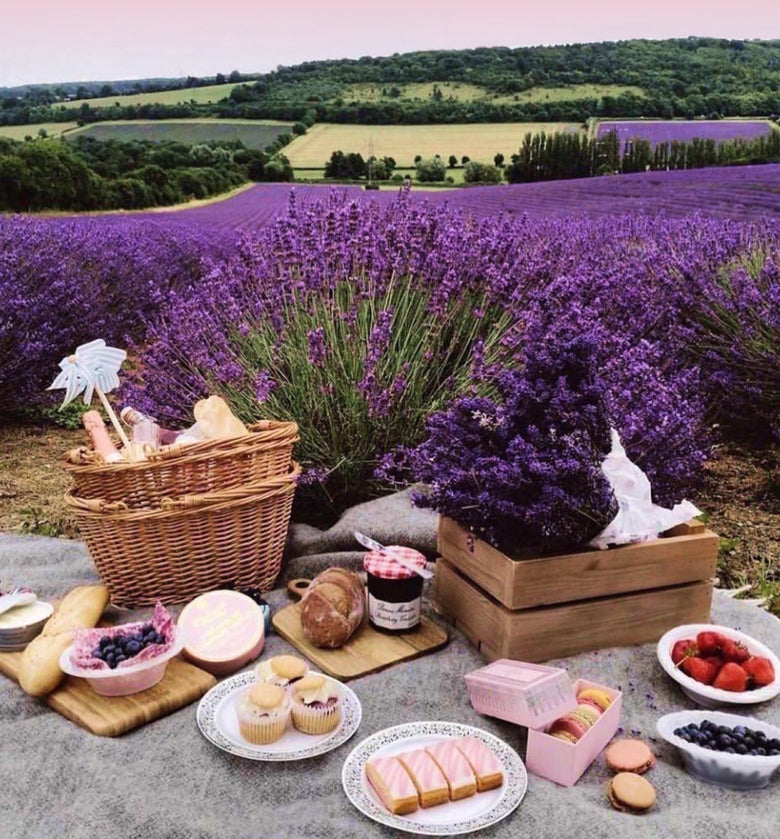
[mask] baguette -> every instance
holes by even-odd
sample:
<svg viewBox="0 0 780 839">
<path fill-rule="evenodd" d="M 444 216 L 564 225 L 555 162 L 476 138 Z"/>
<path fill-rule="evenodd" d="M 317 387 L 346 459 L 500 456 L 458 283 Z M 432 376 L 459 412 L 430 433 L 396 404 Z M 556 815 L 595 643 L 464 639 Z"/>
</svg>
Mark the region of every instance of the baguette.
<svg viewBox="0 0 780 839">
<path fill-rule="evenodd" d="M 41 634 L 28 645 L 21 656 L 19 671 L 19 685 L 31 696 L 44 696 L 56 689 L 64 675 L 59 666 L 60 655 L 73 641 L 75 629 L 93 627 L 97 624 L 109 600 L 109 590 L 103 585 L 78 586 L 67 594 L 45 626 Z"/>
</svg>

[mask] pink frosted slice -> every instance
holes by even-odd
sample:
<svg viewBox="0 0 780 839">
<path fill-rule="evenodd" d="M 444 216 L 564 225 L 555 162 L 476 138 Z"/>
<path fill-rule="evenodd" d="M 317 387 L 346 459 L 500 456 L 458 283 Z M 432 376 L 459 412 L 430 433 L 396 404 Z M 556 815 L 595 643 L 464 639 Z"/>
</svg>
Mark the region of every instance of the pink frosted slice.
<svg viewBox="0 0 780 839">
<path fill-rule="evenodd" d="M 419 792 L 423 794 L 447 788 L 447 781 L 437 764 L 427 752 L 421 749 L 399 755 L 405 765 L 416 780 Z"/>
<path fill-rule="evenodd" d="M 396 757 L 372 759 L 369 764 L 382 780 L 390 796 L 397 800 L 417 797 L 417 790 L 407 772 Z"/>
<path fill-rule="evenodd" d="M 475 786 L 476 780 L 467 760 L 455 745 L 454 741 L 444 741 L 427 747 L 426 751 L 433 757 L 448 781 L 452 799 L 457 798 L 460 791 L 466 788 Z"/>
<path fill-rule="evenodd" d="M 478 739 L 471 737 L 465 737 L 455 741 L 458 750 L 464 755 L 476 774 L 481 777 L 503 773 L 503 765 L 493 752 Z"/>
</svg>

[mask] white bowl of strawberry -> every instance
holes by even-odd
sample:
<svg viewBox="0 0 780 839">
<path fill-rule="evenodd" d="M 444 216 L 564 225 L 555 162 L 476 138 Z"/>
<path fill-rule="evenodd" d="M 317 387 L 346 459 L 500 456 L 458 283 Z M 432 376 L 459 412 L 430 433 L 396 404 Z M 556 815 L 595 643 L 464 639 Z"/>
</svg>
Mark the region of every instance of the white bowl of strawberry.
<svg viewBox="0 0 780 839">
<path fill-rule="evenodd" d="M 667 632 L 658 642 L 657 653 L 660 664 L 670 677 L 679 683 L 683 691 L 698 705 L 708 708 L 730 705 L 753 704 L 765 702 L 780 694 L 780 661 L 770 649 L 755 639 L 735 629 L 709 624 L 691 624 L 679 626 Z"/>
</svg>

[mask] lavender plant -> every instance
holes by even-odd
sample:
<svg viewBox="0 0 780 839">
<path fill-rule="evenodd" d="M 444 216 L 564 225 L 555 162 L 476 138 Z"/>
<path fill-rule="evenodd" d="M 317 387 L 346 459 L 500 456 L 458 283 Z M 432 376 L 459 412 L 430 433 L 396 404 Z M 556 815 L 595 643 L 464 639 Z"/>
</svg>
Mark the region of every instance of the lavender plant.
<svg viewBox="0 0 780 839">
<path fill-rule="evenodd" d="M 606 402 L 606 387 L 596 373 L 597 349 L 595 340 L 582 336 L 560 342 L 551 337 L 529 344 L 523 358 L 523 371 L 509 371 L 499 376 L 499 399 L 468 397 L 457 399 L 448 410 L 429 417 L 426 441 L 414 448 L 404 448 L 384 460 L 381 474 L 396 480 L 404 475 L 430 488 L 416 495 L 417 504 L 435 509 L 510 554 L 522 548 L 552 551 L 583 545 L 604 529 L 617 512 L 617 502 L 600 465 L 610 448 L 610 425 Z"/>
</svg>

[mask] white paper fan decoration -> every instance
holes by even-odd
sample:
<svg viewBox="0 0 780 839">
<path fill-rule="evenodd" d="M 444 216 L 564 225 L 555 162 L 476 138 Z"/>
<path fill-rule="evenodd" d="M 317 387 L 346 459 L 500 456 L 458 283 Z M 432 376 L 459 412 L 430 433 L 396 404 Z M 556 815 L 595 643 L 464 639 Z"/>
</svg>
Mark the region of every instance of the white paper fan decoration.
<svg viewBox="0 0 780 839">
<path fill-rule="evenodd" d="M 95 388 L 107 394 L 120 385 L 118 372 L 127 355 L 126 351 L 107 346 L 104 340 L 98 339 L 78 347 L 75 353 L 64 358 L 60 363 L 61 372 L 48 389 L 65 389 L 66 393 L 62 404 L 63 408 L 83 391 L 85 404 L 91 403 Z"/>
<path fill-rule="evenodd" d="M 118 372 L 128 354 L 123 350 L 107 346 L 104 340 L 98 339 L 78 347 L 75 353 L 64 358 L 60 363 L 61 371 L 48 390 L 65 389 L 65 396 L 61 407 L 63 408 L 80 394 L 84 392 L 84 403 L 90 405 L 94 393 L 98 395 L 111 421 L 125 446 L 129 448 L 129 441 L 105 395 L 120 385 Z"/>
</svg>

